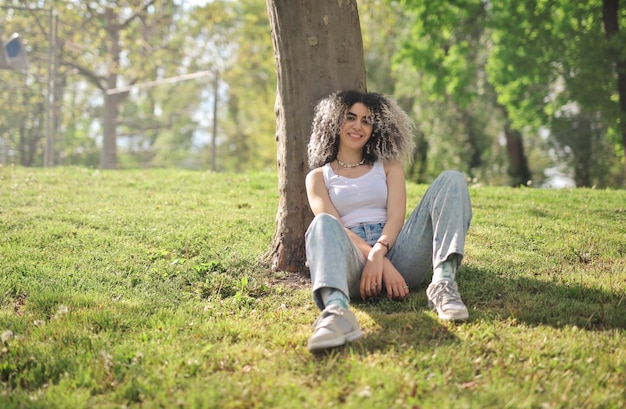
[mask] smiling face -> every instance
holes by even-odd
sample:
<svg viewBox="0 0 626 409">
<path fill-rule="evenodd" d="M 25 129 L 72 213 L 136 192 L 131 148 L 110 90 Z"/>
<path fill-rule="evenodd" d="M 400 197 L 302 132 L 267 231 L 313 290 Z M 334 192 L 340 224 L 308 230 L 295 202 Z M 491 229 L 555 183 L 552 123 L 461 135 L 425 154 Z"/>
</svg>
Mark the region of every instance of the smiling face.
<svg viewBox="0 0 626 409">
<path fill-rule="evenodd" d="M 340 131 L 340 150 L 343 148 L 347 148 L 351 150 L 362 150 L 372 134 L 373 127 L 372 125 L 371 114 L 367 106 L 362 103 L 355 103 L 348 110 Z"/>
</svg>

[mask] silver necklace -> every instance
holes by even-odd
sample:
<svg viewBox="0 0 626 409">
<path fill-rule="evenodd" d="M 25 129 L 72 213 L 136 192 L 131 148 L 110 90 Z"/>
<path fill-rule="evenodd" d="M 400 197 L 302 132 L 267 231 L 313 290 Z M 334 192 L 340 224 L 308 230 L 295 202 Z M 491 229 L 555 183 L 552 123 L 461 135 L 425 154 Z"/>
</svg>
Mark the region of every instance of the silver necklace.
<svg viewBox="0 0 626 409">
<path fill-rule="evenodd" d="M 344 168 L 353 168 L 364 164 L 365 160 L 365 158 L 362 158 L 360 162 L 352 164 L 348 164 L 343 162 L 337 158 L 336 159 L 338 164 Z"/>
</svg>

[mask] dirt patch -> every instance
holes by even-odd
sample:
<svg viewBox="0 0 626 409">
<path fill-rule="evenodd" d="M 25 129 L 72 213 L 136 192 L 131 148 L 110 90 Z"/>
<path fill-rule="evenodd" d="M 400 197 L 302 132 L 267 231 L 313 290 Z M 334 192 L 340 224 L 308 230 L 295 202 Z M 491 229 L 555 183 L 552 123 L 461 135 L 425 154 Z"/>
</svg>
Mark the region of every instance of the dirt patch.
<svg viewBox="0 0 626 409">
<path fill-rule="evenodd" d="M 22 314 L 22 310 L 25 304 L 26 298 L 26 294 L 22 294 L 16 297 L 14 304 L 14 313 L 19 316 L 23 315 Z"/>
<path fill-rule="evenodd" d="M 292 289 L 302 289 L 307 288 L 311 286 L 311 281 L 310 277 L 300 273 L 278 272 L 271 272 L 271 285 L 282 285 Z"/>
</svg>

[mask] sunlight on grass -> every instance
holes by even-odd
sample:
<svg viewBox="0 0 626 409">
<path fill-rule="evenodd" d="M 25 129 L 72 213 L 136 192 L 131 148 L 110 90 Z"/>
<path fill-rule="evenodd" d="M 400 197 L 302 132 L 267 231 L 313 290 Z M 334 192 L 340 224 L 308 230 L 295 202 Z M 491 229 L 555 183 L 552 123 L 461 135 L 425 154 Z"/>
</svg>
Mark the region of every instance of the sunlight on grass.
<svg viewBox="0 0 626 409">
<path fill-rule="evenodd" d="M 622 408 L 626 375 L 626 191 L 516 189 L 489 187 L 471 188 L 474 217 L 458 282 L 471 316 L 467 323 L 443 323 L 426 307 L 425 286 L 401 303 L 381 299 L 353 304 L 365 335 L 362 340 L 327 353 L 311 355 L 305 347 L 317 314 L 305 279 L 288 280 L 285 272 L 272 272 L 260 261 L 271 241 L 278 198 L 276 174 L 264 173 L 235 175 L 162 169 L 152 170 L 99 171 L 80 168 L 30 169 L 0 167 L 0 335 L 0 408 L 51 407 L 319 408 Z M 408 184 L 409 209 L 415 205 L 428 187 Z"/>
</svg>

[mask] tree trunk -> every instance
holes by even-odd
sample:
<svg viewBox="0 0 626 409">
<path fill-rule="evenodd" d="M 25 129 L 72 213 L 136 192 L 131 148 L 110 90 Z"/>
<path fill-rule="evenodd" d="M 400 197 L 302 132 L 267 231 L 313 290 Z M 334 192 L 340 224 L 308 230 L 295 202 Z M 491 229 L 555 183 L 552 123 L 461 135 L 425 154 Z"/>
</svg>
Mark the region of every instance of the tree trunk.
<svg viewBox="0 0 626 409">
<path fill-rule="evenodd" d="M 67 84 L 67 77 L 64 73 L 62 76 L 56 76 L 56 83 L 54 87 L 54 102 L 52 111 L 53 113 L 53 134 L 59 136 L 57 141 L 56 139 L 58 149 L 57 152 L 58 156 L 56 159 L 56 163 L 61 166 L 64 165 L 65 158 L 64 145 L 64 136 L 60 129 L 63 122 L 63 110 L 60 101 L 62 101 L 65 94 L 65 88 Z"/>
<path fill-rule="evenodd" d="M 507 122 L 504 129 L 507 151 L 509 159 L 509 169 L 508 173 L 510 178 L 510 185 L 513 187 L 525 186 L 532 178 L 528 165 L 523 146 L 522 136 L 520 132 L 511 128 L 508 122 Z"/>
<path fill-rule="evenodd" d="M 461 109 L 461 118 L 466 134 L 466 139 L 465 143 L 467 148 L 463 150 L 467 152 L 467 156 L 464 155 L 466 159 L 467 171 L 468 176 L 473 179 L 475 175 L 474 174 L 475 169 L 479 168 L 483 165 L 482 154 L 482 150 L 480 145 L 479 136 L 474 127 L 474 118 L 469 108 Z"/>
<path fill-rule="evenodd" d="M 594 146 L 595 138 L 593 132 L 592 125 L 581 116 L 581 117 L 571 121 L 569 135 L 570 148 L 572 149 L 574 157 L 574 179 L 576 187 L 592 187 L 592 182 L 591 170 L 595 159 L 595 151 Z"/>
<path fill-rule="evenodd" d="M 622 139 L 622 146 L 625 160 L 626 159 L 626 59 L 624 56 L 623 45 L 620 41 L 619 30 L 619 0 L 603 0 L 602 15 L 606 36 L 609 41 L 614 61 L 617 77 L 617 87 L 619 102 L 619 129 Z M 624 183 L 626 183 L 626 160 L 624 163 Z"/>
<path fill-rule="evenodd" d="M 103 132 L 103 143 L 101 155 L 101 169 L 116 169 L 118 164 L 117 155 L 117 143 L 116 139 L 117 125 L 119 114 L 119 94 L 107 95 L 105 92 L 104 99 Z"/>
<path fill-rule="evenodd" d="M 532 181 L 532 175 L 528 166 L 528 162 L 524 150 L 522 134 L 518 131 L 511 128 L 507 109 L 502 105 L 498 105 L 502 112 L 505 120 L 504 129 L 505 140 L 506 140 L 507 155 L 509 159 L 509 163 L 508 172 L 510 180 L 510 186 L 515 187 L 519 187 L 526 184 L 530 181 Z"/>
<path fill-rule="evenodd" d="M 429 144 L 423 132 L 419 129 L 418 129 L 415 136 L 416 148 L 413 153 L 413 161 L 407 172 L 407 179 L 420 184 L 427 183 L 426 176 L 428 160 L 428 154 Z"/>
<path fill-rule="evenodd" d="M 304 235 L 312 216 L 307 200 L 304 179 L 308 171 L 306 151 L 314 107 L 319 99 L 334 91 L 345 89 L 366 90 L 366 79 L 362 41 L 356 0 L 266 0 L 273 40 L 278 84 L 275 108 L 277 118 L 278 166 L 279 190 L 280 195 L 276 220 L 276 228 L 269 253 L 273 269 L 292 272 L 306 273 L 305 260 Z"/>
<path fill-rule="evenodd" d="M 112 169 L 117 168 L 118 164 L 117 155 L 117 139 L 116 141 L 117 124 L 119 116 L 120 94 L 107 94 L 105 90 L 111 90 L 117 87 L 118 74 L 121 50 L 120 41 L 120 33 L 121 27 L 117 20 L 117 12 L 111 8 L 106 8 L 104 15 L 107 21 L 107 31 L 109 43 L 108 55 L 110 59 L 107 68 L 106 85 L 104 90 L 103 143 L 101 154 L 101 169 Z"/>
</svg>

